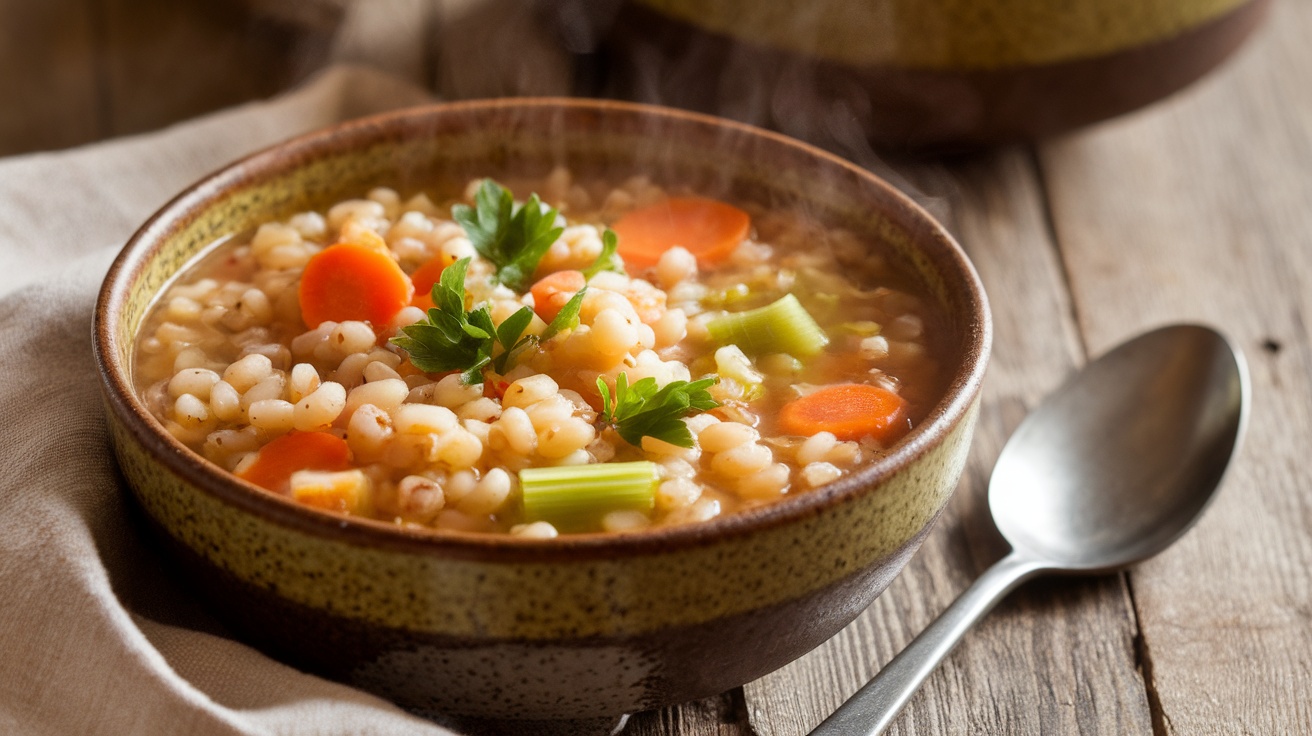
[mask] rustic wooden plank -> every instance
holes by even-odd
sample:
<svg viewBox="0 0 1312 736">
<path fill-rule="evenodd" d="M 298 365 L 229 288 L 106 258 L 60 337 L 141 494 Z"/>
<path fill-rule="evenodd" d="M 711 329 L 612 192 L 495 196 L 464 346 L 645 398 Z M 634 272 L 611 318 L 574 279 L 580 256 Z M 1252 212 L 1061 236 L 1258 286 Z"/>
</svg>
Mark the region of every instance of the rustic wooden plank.
<svg viewBox="0 0 1312 736">
<path fill-rule="evenodd" d="M 1194 89 L 1160 107 L 1044 147 L 1041 160 L 1050 191 L 1056 232 L 1071 274 L 1081 326 L 1097 351 L 1144 327 L 1173 320 L 1201 320 L 1220 326 L 1247 351 L 1254 385 L 1252 414 L 1246 445 L 1224 489 L 1202 522 L 1174 548 L 1132 572 L 1131 587 L 1143 637 L 1160 734 L 1312 733 L 1312 475 L 1307 460 L 1312 428 L 1312 349 L 1307 336 L 1312 297 L 1312 91 L 1307 70 L 1312 67 L 1312 3 L 1275 3 L 1273 20 L 1237 60 Z"/>
<path fill-rule="evenodd" d="M 929 189 L 930 205 L 948 212 L 955 232 L 970 252 L 992 297 L 996 332 L 993 360 L 985 387 L 980 424 L 963 484 L 921 551 L 882 597 L 837 637 L 800 660 L 744 688 L 752 727 L 763 736 L 789 736 L 808 732 L 896 653 L 984 569 L 1004 554 L 1005 545 L 988 520 L 985 496 L 988 475 L 1006 437 L 1029 409 L 1083 358 L 1059 262 L 1052 244 L 1032 158 L 1026 150 L 1014 149 L 949 167 L 902 171 Z M 1134 621 L 1122 577 L 1092 580 L 1041 582 L 1025 587 L 984 621 L 926 684 L 890 732 L 901 734 L 976 733 L 1040 734 L 1059 733 L 1144 733 L 1151 730 L 1144 685 L 1136 666 Z"/>
<path fill-rule="evenodd" d="M 0 101 L 0 156 L 35 150 L 62 148 L 97 139 L 103 135 L 95 70 L 96 38 L 92 5 L 97 0 L 51 0 L 45 3 L 26 0 L 0 0 Z"/>
<path fill-rule="evenodd" d="M 721 695 L 667 709 L 636 714 L 630 718 L 623 731 L 624 736 L 754 736 L 747 721 L 742 690 L 738 689 Z"/>
</svg>

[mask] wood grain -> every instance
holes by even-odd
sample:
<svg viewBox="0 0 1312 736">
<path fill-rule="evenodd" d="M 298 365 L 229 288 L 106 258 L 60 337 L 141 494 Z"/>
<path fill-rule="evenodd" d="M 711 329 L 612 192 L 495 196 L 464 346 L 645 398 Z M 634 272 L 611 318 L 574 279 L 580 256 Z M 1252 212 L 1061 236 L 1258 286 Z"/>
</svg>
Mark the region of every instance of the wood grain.
<svg viewBox="0 0 1312 736">
<path fill-rule="evenodd" d="M 743 692 L 741 688 L 718 696 L 661 710 L 636 714 L 630 718 L 623 732 L 624 736 L 662 736 L 695 734 L 699 736 L 755 736 L 748 723 Z"/>
<path fill-rule="evenodd" d="M 1199 526 L 1172 549 L 1132 572 L 1131 585 L 1145 644 L 1159 731 L 1168 734 L 1312 733 L 1312 480 L 1307 461 L 1312 428 L 1312 355 L 1307 334 L 1312 298 L 1312 90 L 1309 78 L 1312 3 L 1277 3 L 1272 21 L 1238 60 L 1198 87 L 1160 107 L 1045 146 L 1041 158 L 1058 239 L 1067 262 L 1081 328 L 1096 351 L 1131 333 L 1165 321 L 1192 320 L 1217 324 L 1248 352 L 1253 382 L 1253 406 L 1247 442 L 1221 494 Z"/>
<path fill-rule="evenodd" d="M 790 666 L 729 694 L 631 718 L 626 735 L 786 736 L 805 733 L 855 690 L 1005 550 L 988 521 L 984 497 L 989 472 L 1005 438 L 1029 409 L 1073 367 L 1143 328 L 1180 319 L 1219 325 L 1248 352 L 1255 390 L 1249 439 L 1218 501 L 1199 526 L 1170 551 L 1125 576 L 1032 583 L 993 612 L 930 680 L 892 731 L 898 733 L 1312 734 L 1312 474 L 1305 459 L 1312 431 L 1312 101 L 1312 1 L 1276 3 L 1274 19 L 1237 60 L 1183 95 L 1138 114 L 1040 145 L 939 165 L 877 165 L 946 220 L 971 254 L 993 299 L 996 340 L 980 424 L 963 484 L 922 551 L 883 597 L 839 636 Z M 566 92 L 572 82 L 567 61 L 526 5 L 496 0 L 367 0 L 310 19 L 252 10 L 284 0 L 0 0 L 0 154 L 61 147 L 160 126 L 219 107 L 277 92 L 332 58 L 360 60 L 436 86 L 449 96 Z M 478 56 L 508 50 L 484 64 Z"/>
<path fill-rule="evenodd" d="M 1083 358 L 1060 261 L 1051 240 L 1040 183 L 1029 151 L 1015 149 L 948 167 L 901 170 L 908 183 L 934 187 L 919 194 L 946 211 L 954 229 L 972 257 L 991 296 L 996 329 L 994 356 L 986 383 L 980 424 L 963 484 L 920 553 L 884 595 L 840 635 L 797 662 L 745 688 L 751 724 L 761 736 L 789 736 L 806 733 L 877 671 L 982 571 L 1005 553 L 1005 544 L 989 524 L 985 496 L 988 475 L 1004 440 L 1027 411 Z M 890 732 L 900 734 L 977 733 L 1039 734 L 1062 733 L 1147 733 L 1151 727 L 1144 685 L 1136 664 L 1134 619 L 1122 578 L 1031 583 L 987 618 L 931 678 Z"/>
</svg>

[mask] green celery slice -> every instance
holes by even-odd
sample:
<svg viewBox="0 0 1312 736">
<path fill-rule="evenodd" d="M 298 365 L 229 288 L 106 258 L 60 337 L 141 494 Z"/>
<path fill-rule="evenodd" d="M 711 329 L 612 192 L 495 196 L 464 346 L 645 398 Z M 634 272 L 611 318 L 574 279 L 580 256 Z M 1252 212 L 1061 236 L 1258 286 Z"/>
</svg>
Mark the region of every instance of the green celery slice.
<svg viewBox="0 0 1312 736">
<path fill-rule="evenodd" d="M 818 353 L 829 343 L 829 338 L 793 294 L 787 294 L 769 305 L 748 311 L 727 314 L 709 321 L 706 326 L 712 339 L 721 344 L 734 344 L 751 354 L 784 353 L 799 357 L 809 357 Z"/>
<path fill-rule="evenodd" d="M 522 469 L 519 474 L 525 518 L 530 521 L 545 520 L 564 530 L 576 530 L 594 525 L 604 513 L 616 510 L 631 510 L 650 511 L 654 506 L 654 493 L 660 482 L 660 471 L 655 463 L 647 460 L 621 463 L 601 463 L 582 465 Z"/>
</svg>

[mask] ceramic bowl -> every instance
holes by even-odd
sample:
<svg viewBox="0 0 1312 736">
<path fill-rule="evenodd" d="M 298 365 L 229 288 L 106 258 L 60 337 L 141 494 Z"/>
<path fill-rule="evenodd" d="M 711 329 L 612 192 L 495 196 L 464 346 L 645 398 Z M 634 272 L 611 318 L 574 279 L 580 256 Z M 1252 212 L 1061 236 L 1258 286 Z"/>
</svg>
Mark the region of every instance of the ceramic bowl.
<svg viewBox="0 0 1312 736">
<path fill-rule="evenodd" d="M 841 150 L 851 149 L 846 126 L 855 124 L 870 140 L 888 147 L 961 148 L 1051 135 L 1138 108 L 1186 86 L 1233 54 L 1267 14 L 1270 0 L 994 0 L 830 0 L 820 5 L 808 0 L 774 0 L 765 4 L 734 0 L 627 0 L 615 8 L 598 8 L 588 23 L 601 29 L 606 63 L 601 72 L 603 93 L 723 114 L 762 124 Z M 563 38 L 578 39 L 577 13 L 559 12 Z"/>
<path fill-rule="evenodd" d="M 634 712 L 715 694 L 771 672 L 832 636 L 872 602 L 915 552 L 959 481 L 974 425 L 992 331 L 982 286 L 961 248 L 926 213 L 877 177 L 817 149 L 759 129 L 695 114 L 632 104 L 570 100 L 508 100 L 427 106 L 347 123 L 258 152 L 200 181 L 168 204 L 137 232 L 111 267 L 98 301 L 94 334 L 115 453 L 132 492 L 164 545 L 215 612 L 246 640 L 295 665 L 377 693 L 416 712 L 527 719 L 577 718 Z M 622 535 L 595 534 L 545 540 L 402 529 L 380 522 L 318 512 L 235 479 L 171 438 L 132 390 L 134 337 L 153 298 L 191 260 L 221 237 L 386 183 L 404 192 L 442 181 L 457 187 L 475 176 L 544 172 L 560 162 L 581 174 L 648 174 L 732 199 L 807 206 L 817 217 L 884 241 L 923 281 L 944 312 L 956 365 L 946 394 L 927 418 L 886 456 L 824 488 L 709 523 Z"/>
</svg>

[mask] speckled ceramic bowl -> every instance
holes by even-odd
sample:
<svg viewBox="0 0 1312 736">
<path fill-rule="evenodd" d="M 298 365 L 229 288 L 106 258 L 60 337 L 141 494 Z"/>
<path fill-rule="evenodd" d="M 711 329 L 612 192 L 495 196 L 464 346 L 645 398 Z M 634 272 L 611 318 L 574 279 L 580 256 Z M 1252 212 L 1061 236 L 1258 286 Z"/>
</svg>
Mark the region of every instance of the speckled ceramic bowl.
<svg viewBox="0 0 1312 736">
<path fill-rule="evenodd" d="M 841 629 L 881 592 L 918 547 L 958 482 L 975 421 L 991 331 L 985 295 L 964 253 L 927 214 L 875 176 L 813 148 L 755 128 L 688 113 L 619 103 L 557 100 L 510 100 L 430 106 L 362 120 L 298 138 L 243 160 L 195 184 L 162 209 L 130 241 L 109 272 L 97 305 L 95 336 L 115 453 L 132 490 L 165 545 L 216 611 L 249 641 L 294 664 L 373 691 L 416 711 L 504 718 L 573 718 L 633 712 L 714 694 L 754 679 L 801 655 Z M 943 307 L 958 364 L 942 402 L 888 456 L 822 489 L 710 523 L 617 536 L 589 535 L 547 540 L 418 531 L 319 512 L 237 480 L 170 438 L 130 388 L 135 334 L 152 299 L 183 266 L 220 237 L 385 183 L 404 191 L 437 182 L 462 183 L 477 175 L 544 173 L 558 162 L 582 174 L 646 173 L 733 199 L 805 206 L 821 218 L 882 240 L 919 275 Z"/>
<path fill-rule="evenodd" d="M 1184 87 L 1229 57 L 1263 20 L 1271 0 L 805 0 L 629 0 L 598 5 L 589 21 L 604 36 L 603 92 L 612 95 L 725 114 L 777 128 L 839 150 L 849 150 L 847 125 L 855 124 L 871 140 L 883 145 L 918 147 L 967 147 L 1050 135 L 1138 108 Z M 572 8 L 557 13 L 572 42 L 580 35 Z"/>
</svg>

